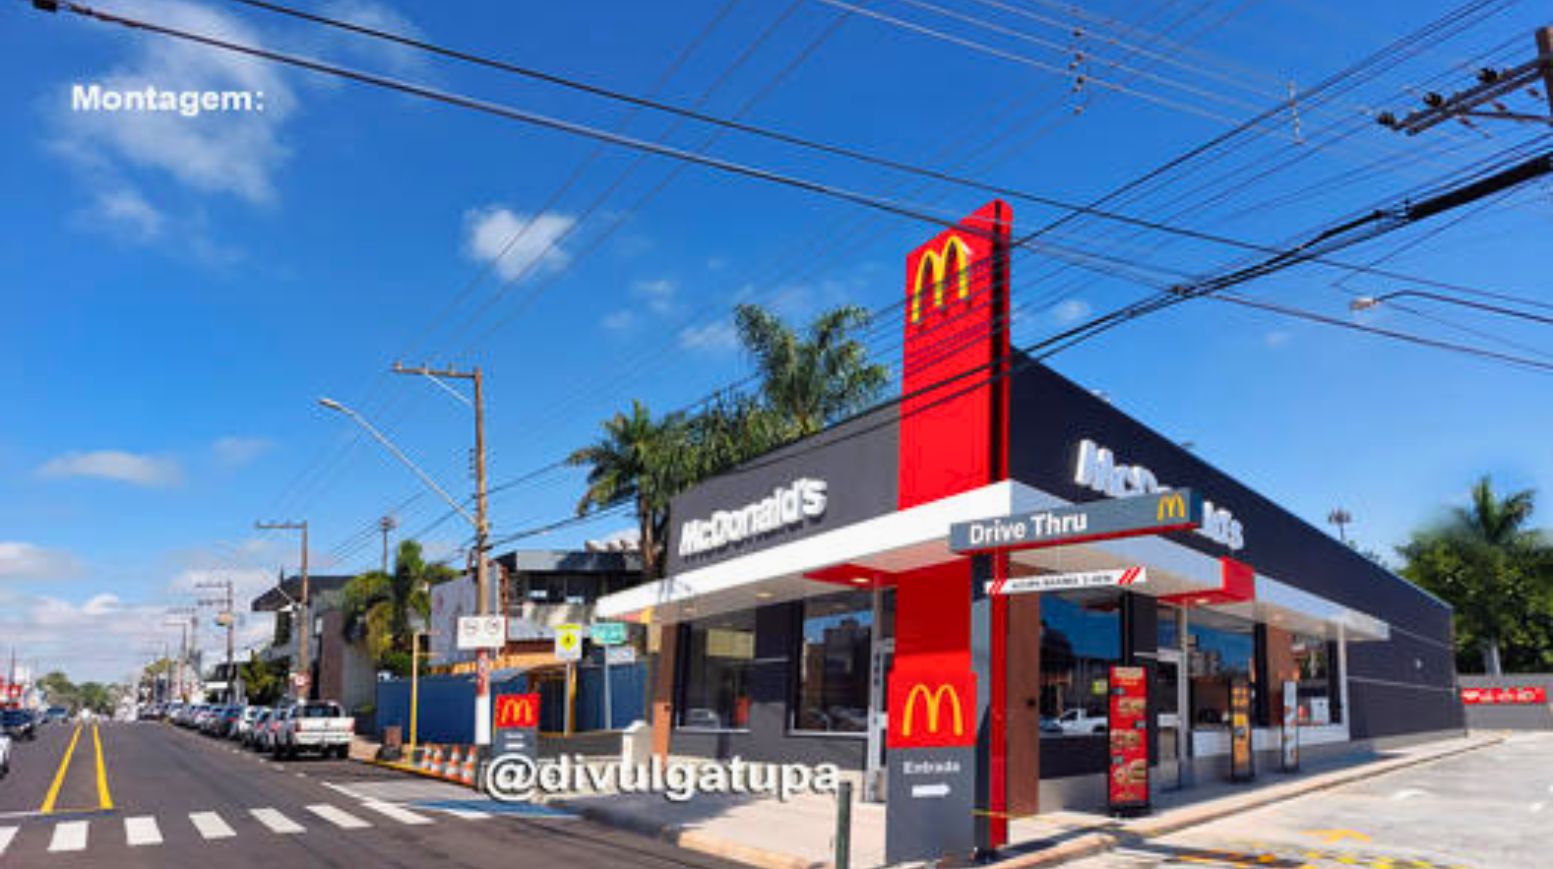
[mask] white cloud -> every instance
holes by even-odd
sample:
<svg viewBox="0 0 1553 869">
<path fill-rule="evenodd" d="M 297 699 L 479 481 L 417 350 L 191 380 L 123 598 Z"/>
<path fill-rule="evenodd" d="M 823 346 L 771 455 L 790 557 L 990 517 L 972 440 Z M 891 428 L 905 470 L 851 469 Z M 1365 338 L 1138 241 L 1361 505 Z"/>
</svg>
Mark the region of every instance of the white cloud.
<svg viewBox="0 0 1553 869">
<path fill-rule="evenodd" d="M 677 287 L 674 281 L 665 278 L 652 280 L 637 281 L 632 285 L 631 292 L 633 297 L 643 301 L 652 312 L 659 314 L 666 314 L 673 311 Z"/>
<path fill-rule="evenodd" d="M 1292 333 L 1280 330 L 1268 331 L 1264 336 L 1264 343 L 1270 349 L 1280 349 L 1288 344 L 1292 339 Z"/>
<path fill-rule="evenodd" d="M 78 574 L 81 566 L 74 556 L 64 551 L 48 549 L 30 543 L 18 541 L 0 541 L 0 580 L 38 580 L 67 578 Z"/>
<path fill-rule="evenodd" d="M 126 168 L 164 174 L 197 192 L 230 194 L 252 202 L 270 202 L 275 196 L 273 175 L 289 156 L 289 149 L 281 140 L 281 128 L 296 106 L 293 93 L 275 66 L 264 61 L 200 45 L 159 38 L 146 38 L 127 43 L 135 46 L 127 61 L 98 76 L 87 70 L 78 80 L 62 83 L 55 96 L 53 150 L 81 168 L 97 186 L 119 183 Z M 263 110 L 208 113 L 189 118 L 175 112 L 129 112 L 73 111 L 70 104 L 73 85 L 97 85 L 107 90 L 247 91 Z M 251 45 L 262 45 L 256 33 L 238 19 L 209 8 L 176 0 L 123 3 L 124 12 L 145 13 L 159 23 Z"/>
<path fill-rule="evenodd" d="M 155 654 L 150 651 L 155 640 L 177 636 L 165 626 L 166 604 L 131 604 L 110 593 L 98 593 L 79 603 L 52 596 L 17 596 L 0 613 L 0 634 L 26 655 L 44 662 L 44 670 L 62 668 L 76 681 L 120 679 L 134 672 Z M 203 644 L 206 649 L 216 648 L 208 637 Z"/>
<path fill-rule="evenodd" d="M 395 33 L 409 38 L 424 39 L 424 33 L 400 13 L 384 5 L 366 0 L 334 0 L 324 5 L 322 14 L 365 27 Z M 336 53 L 359 55 L 387 66 L 390 71 L 400 75 L 413 74 L 422 75 L 427 72 L 425 55 L 408 46 L 377 39 L 345 39 L 331 40 L 330 48 Z"/>
<path fill-rule="evenodd" d="M 623 332 L 633 327 L 636 321 L 636 316 L 634 312 L 628 309 L 619 309 L 608 314 L 602 319 L 601 323 L 605 329 L 617 332 Z"/>
<path fill-rule="evenodd" d="M 182 481 L 182 470 L 173 459 L 113 450 L 102 450 L 89 452 L 71 452 L 51 459 L 38 469 L 39 476 L 53 478 L 87 477 L 110 480 L 148 487 L 170 486 Z"/>
<path fill-rule="evenodd" d="M 577 221 L 574 217 L 557 213 L 533 215 L 515 212 L 503 206 L 490 205 L 467 211 L 464 216 L 465 252 L 473 259 L 494 264 L 498 274 L 505 280 L 510 281 L 544 271 L 559 269 L 569 263 L 570 255 L 560 243 Z"/>
<path fill-rule="evenodd" d="M 259 437 L 227 436 L 215 440 L 210 448 L 218 463 L 229 468 L 237 468 L 249 464 L 272 449 L 275 445 L 268 439 Z"/>
<path fill-rule="evenodd" d="M 132 187 L 124 187 L 98 192 L 94 205 L 86 216 L 106 226 L 118 228 L 128 233 L 131 238 L 138 241 L 148 241 L 161 235 L 164 219 L 162 213 L 149 203 L 140 192 Z"/>
<path fill-rule="evenodd" d="M 735 327 L 731 322 L 724 320 L 700 326 L 692 326 L 682 329 L 678 337 L 678 343 L 682 349 L 717 353 L 732 351 L 738 347 L 738 337 Z"/>
<path fill-rule="evenodd" d="M 1066 299 L 1056 305 L 1053 310 L 1053 315 L 1058 324 L 1069 324 L 1074 323 L 1089 315 L 1091 308 L 1089 304 L 1081 299 Z"/>
</svg>

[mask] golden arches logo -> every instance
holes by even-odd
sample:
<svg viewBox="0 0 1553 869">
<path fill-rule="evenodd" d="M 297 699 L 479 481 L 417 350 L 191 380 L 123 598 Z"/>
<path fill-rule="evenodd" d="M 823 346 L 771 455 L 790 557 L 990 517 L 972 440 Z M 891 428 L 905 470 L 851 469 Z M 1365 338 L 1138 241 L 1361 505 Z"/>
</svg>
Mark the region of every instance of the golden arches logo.
<svg viewBox="0 0 1553 869">
<path fill-rule="evenodd" d="M 1171 493 L 1161 496 L 1157 506 L 1157 520 L 1162 521 L 1168 518 L 1186 519 L 1187 513 L 1185 500 L 1180 493 Z"/>
<path fill-rule="evenodd" d="M 537 700 L 531 695 L 503 695 L 498 706 L 495 726 L 499 728 L 536 726 L 537 720 Z"/>
<path fill-rule="evenodd" d="M 921 297 L 924 289 L 931 288 L 934 308 L 944 305 L 945 288 L 952 283 L 957 288 L 956 299 L 969 298 L 972 257 L 970 246 L 957 235 L 951 234 L 938 251 L 926 250 L 919 259 L 911 290 L 909 318 L 912 323 L 919 322 L 921 314 Z"/>
<path fill-rule="evenodd" d="M 910 691 L 905 702 L 905 709 L 900 732 L 902 737 L 910 737 L 913 730 L 914 714 L 919 696 L 926 710 L 926 732 L 931 734 L 940 732 L 940 717 L 946 695 L 953 708 L 953 734 L 957 736 L 964 734 L 963 711 L 958 693 L 949 683 L 941 683 L 937 688 L 930 691 L 925 683 L 918 683 Z"/>
</svg>

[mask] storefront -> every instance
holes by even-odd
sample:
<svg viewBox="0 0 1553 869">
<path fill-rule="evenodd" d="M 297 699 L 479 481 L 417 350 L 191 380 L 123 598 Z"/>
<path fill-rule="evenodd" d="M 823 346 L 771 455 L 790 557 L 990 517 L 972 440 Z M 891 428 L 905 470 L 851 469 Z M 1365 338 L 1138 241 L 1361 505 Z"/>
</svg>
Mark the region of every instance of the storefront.
<svg viewBox="0 0 1553 869">
<path fill-rule="evenodd" d="M 1143 666 L 1150 681 L 1149 755 L 1154 787 L 1175 787 L 1228 773 L 1231 685 L 1249 684 L 1258 772 L 1276 765 L 1285 682 L 1291 682 L 1305 754 L 1460 730 L 1447 606 L 1343 545 L 1061 375 L 1007 352 L 1006 321 L 1008 210 L 996 202 L 910 255 L 903 401 L 789 446 L 686 492 L 672 503 L 666 579 L 609 595 L 598 602 L 599 616 L 654 624 L 653 719 L 657 749 L 679 755 L 739 756 L 748 760 L 835 762 L 867 772 L 871 796 L 885 792 L 891 745 L 902 745 L 888 690 L 905 673 L 930 673 L 965 687 L 965 743 L 979 745 L 977 810 L 998 818 L 1105 802 L 1107 677 L 1113 663 Z M 956 523 L 1183 488 L 1202 494 L 1204 519 L 1196 530 L 1012 551 L 984 562 L 989 575 L 949 547 L 949 527 Z M 1146 583 L 1035 594 L 984 594 L 982 581 L 1127 567 L 1146 568 Z"/>
</svg>

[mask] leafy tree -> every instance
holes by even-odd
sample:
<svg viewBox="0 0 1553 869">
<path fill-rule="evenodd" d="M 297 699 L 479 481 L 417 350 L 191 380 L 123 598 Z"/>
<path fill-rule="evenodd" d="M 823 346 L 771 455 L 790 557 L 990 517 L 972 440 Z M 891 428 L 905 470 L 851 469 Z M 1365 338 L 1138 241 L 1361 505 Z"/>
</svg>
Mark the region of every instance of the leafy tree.
<svg viewBox="0 0 1553 869">
<path fill-rule="evenodd" d="M 356 576 L 346 584 L 343 592 L 344 634 L 349 639 L 364 635 L 367 649 L 379 667 L 401 675 L 408 673 L 410 652 L 415 626 L 426 622 L 430 614 L 430 587 L 451 580 L 459 574 L 445 565 L 425 562 L 421 545 L 414 540 L 404 540 L 397 547 L 394 569 L 391 573 L 372 571 Z"/>
<path fill-rule="evenodd" d="M 853 335 L 869 324 L 870 314 L 859 306 L 840 306 L 817 316 L 801 336 L 774 314 L 756 305 L 742 304 L 735 308 L 735 322 L 742 345 L 751 353 L 762 380 L 761 391 L 768 409 L 791 426 L 791 439 L 812 435 L 843 416 L 864 408 L 876 398 L 889 379 L 886 367 L 867 362 L 867 347 Z"/>
<path fill-rule="evenodd" d="M 288 665 L 284 662 L 267 662 L 259 657 L 257 652 L 251 652 L 249 660 L 238 665 L 238 671 L 249 703 L 255 705 L 272 705 L 285 694 Z"/>
<path fill-rule="evenodd" d="M 1475 669 L 1472 657 L 1476 653 L 1485 672 L 1498 675 L 1508 666 L 1512 671 L 1540 670 L 1553 665 L 1553 550 L 1543 533 L 1528 526 L 1535 507 L 1535 493 L 1527 489 L 1502 498 L 1495 493 L 1486 475 L 1473 486 L 1469 506 L 1453 509 L 1445 521 L 1417 532 L 1397 551 L 1404 560 L 1402 575 L 1454 606 L 1458 665 L 1463 670 Z"/>
<path fill-rule="evenodd" d="M 596 442 L 573 452 L 566 460 L 569 465 L 588 467 L 587 487 L 577 506 L 578 515 L 624 503 L 633 503 L 639 528 L 644 571 L 650 577 L 658 575 L 658 545 L 664 526 L 669 499 L 684 481 L 693 476 L 693 459 L 685 448 L 687 444 L 684 420 L 676 414 L 658 420 L 643 402 L 634 399 L 629 413 L 618 413 L 603 424 L 603 436 Z"/>
</svg>

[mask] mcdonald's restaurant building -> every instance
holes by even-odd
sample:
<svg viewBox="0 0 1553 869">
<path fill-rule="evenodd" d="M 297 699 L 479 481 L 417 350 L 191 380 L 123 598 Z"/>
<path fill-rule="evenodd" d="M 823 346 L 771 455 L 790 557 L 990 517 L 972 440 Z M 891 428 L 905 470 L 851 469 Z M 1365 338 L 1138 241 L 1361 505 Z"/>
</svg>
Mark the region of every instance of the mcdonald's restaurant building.
<svg viewBox="0 0 1553 869">
<path fill-rule="evenodd" d="M 979 842 L 1000 844 L 998 819 L 1062 808 L 1098 808 L 1106 803 L 1108 673 L 1112 664 L 1143 667 L 1148 687 L 1147 755 L 1152 789 L 1187 787 L 1229 774 L 1233 685 L 1247 685 L 1256 776 L 1274 778 L 1288 695 L 1303 758 L 1461 732 L 1448 607 L 1089 391 L 1007 348 L 1009 208 L 994 201 L 908 256 L 902 399 L 700 484 L 672 502 L 666 578 L 600 598 L 598 615 L 653 624 L 652 718 L 656 751 L 679 755 L 840 764 L 864 773 L 865 791 L 897 808 L 890 755 L 914 749 L 929 729 L 975 753 L 974 814 L 993 819 Z M 952 524 L 1183 489 L 1204 499 L 1200 528 L 967 557 L 949 547 Z M 1141 581 L 1027 594 L 988 594 L 989 586 L 1028 577 L 1108 569 Z"/>
</svg>

